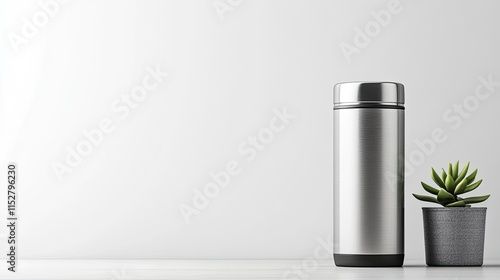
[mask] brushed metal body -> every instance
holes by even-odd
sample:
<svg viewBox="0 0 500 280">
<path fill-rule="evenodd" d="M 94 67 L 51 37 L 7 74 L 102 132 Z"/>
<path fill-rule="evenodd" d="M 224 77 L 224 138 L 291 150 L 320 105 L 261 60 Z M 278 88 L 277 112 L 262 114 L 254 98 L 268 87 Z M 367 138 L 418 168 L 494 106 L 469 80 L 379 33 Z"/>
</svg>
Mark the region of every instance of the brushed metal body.
<svg viewBox="0 0 500 280">
<path fill-rule="evenodd" d="M 334 254 L 370 254 L 374 255 L 393 254 L 404 254 L 404 110 L 395 108 L 343 108 L 334 110 L 334 241 Z"/>
</svg>

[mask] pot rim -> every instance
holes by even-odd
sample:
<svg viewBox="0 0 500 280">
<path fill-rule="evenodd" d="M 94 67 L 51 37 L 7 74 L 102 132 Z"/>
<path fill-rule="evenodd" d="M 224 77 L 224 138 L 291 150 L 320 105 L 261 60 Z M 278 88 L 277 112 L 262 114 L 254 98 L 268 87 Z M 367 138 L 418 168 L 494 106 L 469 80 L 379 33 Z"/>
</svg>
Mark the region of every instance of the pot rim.
<svg viewBox="0 0 500 280">
<path fill-rule="evenodd" d="M 487 207 L 422 207 L 422 210 L 429 211 L 469 211 L 480 210 L 482 211 L 487 209 Z"/>
</svg>

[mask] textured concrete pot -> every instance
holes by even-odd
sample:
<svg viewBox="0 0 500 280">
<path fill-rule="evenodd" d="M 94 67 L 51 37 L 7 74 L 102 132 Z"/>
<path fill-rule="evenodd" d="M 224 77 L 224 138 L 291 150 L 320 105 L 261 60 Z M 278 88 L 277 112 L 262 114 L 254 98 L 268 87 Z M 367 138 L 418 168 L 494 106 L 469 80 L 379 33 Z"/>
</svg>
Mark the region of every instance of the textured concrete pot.
<svg viewBox="0 0 500 280">
<path fill-rule="evenodd" d="M 425 246 L 426 262 L 428 266 L 481 266 L 483 263 L 484 241 L 486 212 L 486 207 L 472 207 L 468 208 L 456 207 L 450 207 L 428 208 L 423 207 L 423 214 Z"/>
</svg>

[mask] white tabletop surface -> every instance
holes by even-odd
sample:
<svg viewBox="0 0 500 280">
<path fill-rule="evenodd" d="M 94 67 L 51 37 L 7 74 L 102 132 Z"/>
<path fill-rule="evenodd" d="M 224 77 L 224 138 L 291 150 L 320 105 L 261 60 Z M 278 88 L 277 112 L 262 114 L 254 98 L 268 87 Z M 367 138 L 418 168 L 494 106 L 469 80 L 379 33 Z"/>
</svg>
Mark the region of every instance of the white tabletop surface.
<svg viewBox="0 0 500 280">
<path fill-rule="evenodd" d="M 427 267 L 422 261 L 406 261 L 403 268 L 342 268 L 334 266 L 332 261 L 309 262 L 302 260 L 21 260 L 16 273 L 7 272 L 5 266 L 0 273 L 0 279 L 109 279 L 116 280 L 149 279 L 302 279 L 457 279 L 500 279 L 500 261 L 485 261 L 485 265 L 481 267 Z"/>
</svg>

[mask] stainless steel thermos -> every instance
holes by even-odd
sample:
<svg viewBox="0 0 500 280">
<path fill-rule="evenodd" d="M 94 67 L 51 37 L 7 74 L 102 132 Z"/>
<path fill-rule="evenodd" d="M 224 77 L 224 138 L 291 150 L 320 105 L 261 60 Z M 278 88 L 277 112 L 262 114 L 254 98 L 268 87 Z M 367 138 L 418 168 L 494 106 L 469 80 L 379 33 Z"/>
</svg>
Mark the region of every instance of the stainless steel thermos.
<svg viewBox="0 0 500 280">
<path fill-rule="evenodd" d="M 334 88 L 334 251 L 334 258 L 336 266 L 402 266 L 404 258 L 404 93 L 403 84 L 391 82 L 349 82 L 336 84 Z"/>
</svg>

